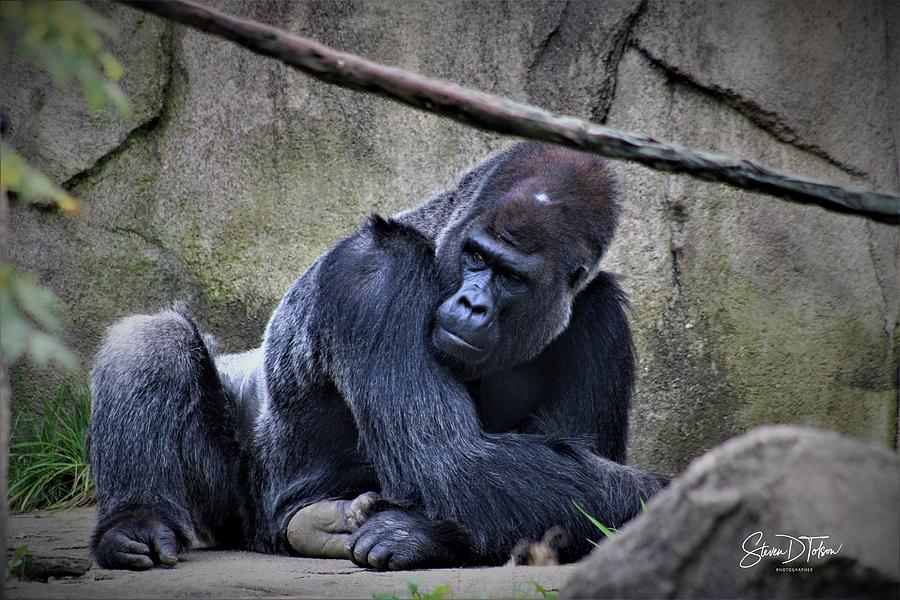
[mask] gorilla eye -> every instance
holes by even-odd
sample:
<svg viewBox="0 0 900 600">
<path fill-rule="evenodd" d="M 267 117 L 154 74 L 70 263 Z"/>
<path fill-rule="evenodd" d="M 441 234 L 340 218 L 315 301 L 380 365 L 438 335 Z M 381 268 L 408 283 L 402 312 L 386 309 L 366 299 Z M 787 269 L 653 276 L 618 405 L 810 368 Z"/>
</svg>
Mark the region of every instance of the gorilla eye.
<svg viewBox="0 0 900 600">
<path fill-rule="evenodd" d="M 469 262 L 475 266 L 485 266 L 486 262 L 482 254 L 477 251 L 472 249 L 468 249 L 465 253 L 467 258 Z"/>
</svg>

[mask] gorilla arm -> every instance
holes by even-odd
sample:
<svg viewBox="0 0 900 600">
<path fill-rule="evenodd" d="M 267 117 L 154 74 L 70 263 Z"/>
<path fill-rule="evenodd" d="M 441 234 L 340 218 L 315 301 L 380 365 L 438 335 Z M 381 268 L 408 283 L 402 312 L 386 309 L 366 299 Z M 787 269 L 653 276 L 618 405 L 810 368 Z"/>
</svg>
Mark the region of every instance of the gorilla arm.
<svg viewBox="0 0 900 600">
<path fill-rule="evenodd" d="M 591 451 L 619 463 L 626 463 L 629 404 L 634 377 L 634 353 L 632 340 L 623 306 L 627 302 L 613 275 L 602 272 L 576 297 L 569 326 L 540 356 L 539 372 L 545 377 L 545 389 L 550 390 L 549 397 L 543 401 L 521 426 L 521 430 L 528 433 L 560 433 L 583 441 Z"/>
<path fill-rule="evenodd" d="M 562 525 L 570 537 L 562 557 L 574 558 L 589 549 L 586 539 L 594 534 L 588 521 L 572 506 L 575 500 L 604 523 L 616 527 L 639 510 L 640 497 L 648 497 L 661 486 L 657 476 L 600 458 L 574 444 L 535 435 L 483 433 L 471 399 L 462 384 L 435 360 L 428 344 L 431 316 L 440 297 L 430 243 L 411 228 L 375 217 L 356 235 L 336 247 L 323 262 L 318 293 L 340 309 L 324 310 L 317 320 L 315 336 L 326 341 L 325 367 L 352 411 L 364 450 L 376 471 L 386 499 L 417 510 L 390 509 L 372 516 L 350 540 L 356 562 L 380 567 L 403 568 L 439 563 L 502 563 L 519 539 L 538 539 L 554 525 Z"/>
</svg>

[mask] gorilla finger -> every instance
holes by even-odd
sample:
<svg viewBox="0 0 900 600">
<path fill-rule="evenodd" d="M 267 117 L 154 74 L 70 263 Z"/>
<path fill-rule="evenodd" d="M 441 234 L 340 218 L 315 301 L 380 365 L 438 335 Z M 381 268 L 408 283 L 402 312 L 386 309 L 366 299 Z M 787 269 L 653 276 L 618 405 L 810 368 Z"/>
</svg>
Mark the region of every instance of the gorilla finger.
<svg viewBox="0 0 900 600">
<path fill-rule="evenodd" d="M 378 537 L 374 535 L 365 535 L 357 538 L 353 545 L 352 550 L 353 559 L 355 563 L 361 566 L 368 566 L 367 558 L 370 551 L 376 544 L 378 541 Z"/>
<path fill-rule="evenodd" d="M 416 568 L 420 566 L 421 562 L 414 553 L 404 552 L 398 552 L 393 554 L 391 558 L 388 562 L 387 568 L 390 570 L 407 570 Z"/>
<path fill-rule="evenodd" d="M 123 552 L 132 554 L 149 555 L 150 553 L 150 548 L 145 544 L 141 542 L 125 538 L 123 541 L 119 542 L 119 549 Z"/>
<path fill-rule="evenodd" d="M 381 498 L 376 492 L 368 492 L 355 498 L 350 505 L 348 512 L 347 519 L 349 526 L 354 530 L 361 526 L 371 515 L 377 501 Z"/>
<path fill-rule="evenodd" d="M 368 554 L 367 561 L 371 567 L 380 570 L 386 570 L 392 557 L 393 551 L 389 544 L 385 543 L 381 543 L 373 547 Z"/>
<path fill-rule="evenodd" d="M 348 535 L 346 542 L 346 549 L 352 553 L 356 545 L 359 541 L 366 533 L 358 530 Z"/>
<path fill-rule="evenodd" d="M 167 566 L 175 566 L 178 562 L 177 551 L 174 543 L 162 542 L 154 539 L 154 551 L 160 564 Z"/>
<path fill-rule="evenodd" d="M 351 506 L 352 509 L 358 511 L 365 512 L 372 508 L 376 501 L 380 499 L 379 494 L 372 492 L 368 492 L 360 495 L 352 501 Z"/>
<path fill-rule="evenodd" d="M 321 557 L 328 558 L 352 558 L 352 553 L 348 547 L 349 534 L 334 534 L 324 540 L 321 546 Z"/>
<path fill-rule="evenodd" d="M 132 538 L 120 531 L 107 533 L 104 540 L 105 545 L 118 551 L 135 554 L 143 554 L 148 555 L 150 551 L 149 547 L 145 544 Z"/>
<path fill-rule="evenodd" d="M 178 561 L 177 556 L 178 551 L 177 544 L 174 534 L 168 527 L 160 526 L 154 532 L 151 541 L 153 551 L 157 556 L 160 563 L 167 566 L 172 566 L 176 565 Z"/>
<path fill-rule="evenodd" d="M 149 556 L 142 554 L 133 554 L 122 552 L 115 552 L 113 555 L 118 564 L 126 568 L 138 570 L 152 568 L 154 564 Z"/>
</svg>

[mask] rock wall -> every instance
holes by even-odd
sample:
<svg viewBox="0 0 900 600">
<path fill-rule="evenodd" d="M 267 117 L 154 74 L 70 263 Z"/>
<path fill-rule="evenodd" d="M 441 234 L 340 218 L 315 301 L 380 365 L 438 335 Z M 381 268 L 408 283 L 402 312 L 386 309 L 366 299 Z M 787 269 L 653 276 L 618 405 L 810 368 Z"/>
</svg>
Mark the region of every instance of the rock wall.
<svg viewBox="0 0 900 600">
<path fill-rule="evenodd" d="M 389 214 L 409 207 L 450 183 L 461 169 L 512 142 L 376 98 L 325 85 L 239 47 L 120 6 L 98 3 L 120 29 L 113 48 L 125 67 L 124 87 L 136 107 L 132 122 L 87 114 L 74 93 L 58 91 L 14 56 L 4 58 L 0 100 L 11 116 L 11 141 L 25 156 L 84 201 L 77 219 L 14 206 L 11 217 L 13 259 L 23 268 L 35 271 L 68 305 L 67 340 L 82 358 L 85 373 L 106 325 L 129 313 L 154 310 L 174 299 L 184 299 L 227 352 L 257 346 L 268 316 L 290 284 L 316 257 L 373 211 Z M 896 138 L 900 137 L 900 82 L 894 65 L 900 64 L 900 5 L 891 2 L 743 3 L 575 0 L 539 3 L 249 2 L 235 0 L 212 3 L 231 14 L 266 22 L 374 60 L 693 147 L 743 156 L 799 174 L 883 190 L 899 191 Z M 898 408 L 898 229 L 619 162 L 625 194 L 625 216 L 607 268 L 626 274 L 640 363 L 632 424 L 632 462 L 674 474 L 696 455 L 728 436 L 764 423 L 795 423 L 822 427 L 896 447 Z M 19 367 L 16 403 L 33 398 L 59 376 Z"/>
</svg>

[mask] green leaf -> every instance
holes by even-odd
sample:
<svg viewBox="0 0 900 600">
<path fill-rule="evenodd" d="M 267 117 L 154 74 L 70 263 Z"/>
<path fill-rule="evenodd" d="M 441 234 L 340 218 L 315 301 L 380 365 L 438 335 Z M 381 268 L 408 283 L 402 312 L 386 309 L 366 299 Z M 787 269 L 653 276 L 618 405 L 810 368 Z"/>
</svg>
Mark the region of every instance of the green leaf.
<svg viewBox="0 0 900 600">
<path fill-rule="evenodd" d="M 418 592 L 418 589 L 421 583 L 416 579 L 412 577 L 405 578 L 405 582 L 412 596 L 416 596 Z"/>
<path fill-rule="evenodd" d="M 71 370 L 77 367 L 77 359 L 57 338 L 33 326 L 26 315 L 30 315 L 38 324 L 53 331 L 59 331 L 59 320 L 55 313 L 59 304 L 53 294 L 37 285 L 32 276 L 16 276 L 9 265 L 0 265 L 0 347 L 8 364 L 13 364 L 25 355 L 38 366 L 45 366 L 52 362 L 66 369 Z"/>
<path fill-rule="evenodd" d="M 103 86 L 107 97 L 112 104 L 124 118 L 130 118 L 131 114 L 131 108 L 130 103 L 118 84 L 110 81 L 104 81 Z"/>
<path fill-rule="evenodd" d="M 0 337 L 0 347 L 8 364 L 13 364 L 23 356 L 28 348 L 30 328 L 25 318 L 13 305 L 9 289 L 0 289 L 0 329 L 3 333 Z"/>
<path fill-rule="evenodd" d="M 33 274 L 24 274 L 13 279 L 12 289 L 16 300 L 26 313 L 46 329 L 54 332 L 58 332 L 62 329 L 59 320 L 53 311 L 59 308 L 59 301 L 53 293 L 37 284 Z"/>
<path fill-rule="evenodd" d="M 56 185 L 40 172 L 30 166 L 6 143 L 0 141 L 0 191 L 14 191 L 21 200 L 27 203 L 44 203 L 51 202 L 55 203 L 59 209 L 68 214 L 75 214 L 79 209 L 78 202 L 65 191 Z"/>
<path fill-rule="evenodd" d="M 582 514 L 599 530 L 608 538 L 613 538 L 615 535 L 615 530 L 607 527 L 585 511 L 585 509 L 573 500 L 573 504 L 578 511 Z"/>
<path fill-rule="evenodd" d="M 545 590 L 537 581 L 533 580 L 531 582 L 536 589 L 540 593 L 543 600 L 557 600 L 558 596 L 558 592 L 549 591 Z"/>
<path fill-rule="evenodd" d="M 114 34 L 115 30 L 111 22 L 100 16 L 81 1 L 31 0 L 3 0 L 2 30 L 7 33 L 2 39 L 16 39 L 19 53 L 47 71 L 56 86 L 63 87 L 77 77 L 85 100 L 91 111 L 100 111 L 111 104 L 124 118 L 130 115 L 124 95 L 115 83 L 123 77 L 123 67 L 110 52 L 104 49 L 104 38 Z"/>
<path fill-rule="evenodd" d="M 124 71 L 122 65 L 113 55 L 108 52 L 103 52 L 98 55 L 98 59 L 102 66 L 104 72 L 107 77 L 114 82 L 118 81 L 122 78 Z"/>
<path fill-rule="evenodd" d="M 7 557 L 5 579 L 9 580 L 15 577 L 21 577 L 23 573 L 24 564 L 28 549 L 27 545 L 20 545 L 13 550 Z"/>
<path fill-rule="evenodd" d="M 435 588 L 432 592 L 424 596 L 430 600 L 444 600 L 444 598 L 448 597 L 452 590 L 448 583 Z"/>
</svg>

